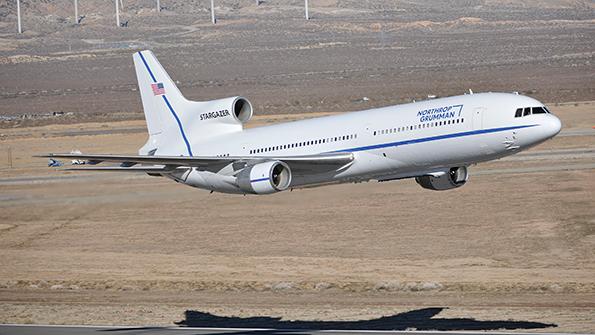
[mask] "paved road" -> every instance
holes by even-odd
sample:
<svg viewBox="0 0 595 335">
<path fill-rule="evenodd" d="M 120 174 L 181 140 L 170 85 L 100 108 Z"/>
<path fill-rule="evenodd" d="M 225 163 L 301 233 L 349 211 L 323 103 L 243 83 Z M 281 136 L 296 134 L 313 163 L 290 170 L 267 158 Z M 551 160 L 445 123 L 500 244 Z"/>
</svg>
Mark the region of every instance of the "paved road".
<svg viewBox="0 0 595 335">
<path fill-rule="evenodd" d="M 86 326 L 56 326 L 34 325 L 0 325 L 0 335 L 68 335 L 75 334 L 79 335 L 104 334 L 147 335 L 177 335 L 234 334 L 277 335 L 290 334 L 294 335 L 309 334 L 341 335 L 366 334 L 386 334 L 409 335 L 435 335 L 439 334 L 452 335 L 521 335 L 530 333 L 504 332 L 487 332 L 483 331 L 477 332 L 463 331 L 465 332 L 447 331 L 384 331 L 362 330 L 306 330 L 294 329 L 224 328 L 203 328 L 181 327 L 139 327 L 117 326 L 104 327 Z M 561 335 L 564 333 L 538 333 L 541 335 Z"/>
</svg>

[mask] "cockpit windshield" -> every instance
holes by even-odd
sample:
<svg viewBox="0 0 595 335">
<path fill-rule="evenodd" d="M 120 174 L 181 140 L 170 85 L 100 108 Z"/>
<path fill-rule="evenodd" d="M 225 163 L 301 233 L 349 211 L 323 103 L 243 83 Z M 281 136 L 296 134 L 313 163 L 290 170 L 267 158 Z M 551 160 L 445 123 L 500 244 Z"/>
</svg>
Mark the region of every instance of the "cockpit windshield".
<svg viewBox="0 0 595 335">
<path fill-rule="evenodd" d="M 550 113 L 548 109 L 544 106 L 540 106 L 538 107 L 532 107 L 518 108 L 515 113 L 515 118 L 518 117 L 522 117 L 527 116 L 533 114 L 548 114 Z"/>
</svg>

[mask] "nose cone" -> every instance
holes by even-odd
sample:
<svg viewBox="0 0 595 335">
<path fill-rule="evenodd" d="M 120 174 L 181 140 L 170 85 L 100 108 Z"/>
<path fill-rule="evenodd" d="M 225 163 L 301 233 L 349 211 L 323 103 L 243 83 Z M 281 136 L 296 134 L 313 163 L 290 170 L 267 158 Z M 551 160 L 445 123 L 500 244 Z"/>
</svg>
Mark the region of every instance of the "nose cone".
<svg viewBox="0 0 595 335">
<path fill-rule="evenodd" d="M 549 113 L 547 121 L 543 124 L 548 138 L 549 138 L 553 137 L 559 133 L 561 129 L 561 122 L 559 118 L 554 115 L 550 114 Z"/>
</svg>

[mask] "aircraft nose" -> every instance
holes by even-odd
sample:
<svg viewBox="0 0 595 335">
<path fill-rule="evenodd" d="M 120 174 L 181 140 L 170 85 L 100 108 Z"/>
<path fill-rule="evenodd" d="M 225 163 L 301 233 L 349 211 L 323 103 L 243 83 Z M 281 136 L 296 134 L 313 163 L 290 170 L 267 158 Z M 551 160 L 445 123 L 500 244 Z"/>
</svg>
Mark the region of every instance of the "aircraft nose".
<svg viewBox="0 0 595 335">
<path fill-rule="evenodd" d="M 545 126 L 548 137 L 552 137 L 556 135 L 560 132 L 561 128 L 561 122 L 559 118 L 554 115 L 550 114 L 549 116 L 548 114 L 548 120 L 545 122 L 544 126 Z"/>
</svg>

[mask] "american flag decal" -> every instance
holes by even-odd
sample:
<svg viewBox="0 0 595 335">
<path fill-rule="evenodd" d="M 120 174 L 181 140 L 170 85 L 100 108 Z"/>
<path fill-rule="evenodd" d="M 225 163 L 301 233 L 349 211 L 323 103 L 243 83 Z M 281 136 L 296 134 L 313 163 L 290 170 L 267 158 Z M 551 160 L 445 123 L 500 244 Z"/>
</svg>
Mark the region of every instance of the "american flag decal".
<svg viewBox="0 0 595 335">
<path fill-rule="evenodd" d="M 151 85 L 152 90 L 154 94 L 155 95 L 164 95 L 165 93 L 165 91 L 163 83 L 154 83 L 152 84 Z"/>
</svg>

